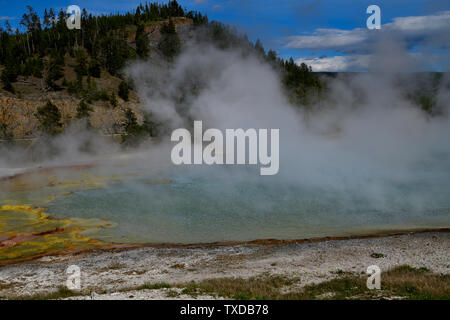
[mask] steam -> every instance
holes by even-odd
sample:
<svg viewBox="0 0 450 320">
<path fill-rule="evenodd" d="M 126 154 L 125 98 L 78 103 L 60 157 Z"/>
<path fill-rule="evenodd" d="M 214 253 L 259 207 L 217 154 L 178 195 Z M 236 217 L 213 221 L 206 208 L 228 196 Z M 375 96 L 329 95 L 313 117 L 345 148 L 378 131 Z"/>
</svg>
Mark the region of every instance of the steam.
<svg viewBox="0 0 450 320">
<path fill-rule="evenodd" d="M 251 179 L 262 185 L 275 184 L 282 188 L 313 189 L 320 193 L 334 192 L 349 206 L 358 198 L 381 210 L 396 208 L 422 210 L 450 205 L 442 199 L 449 196 L 450 124 L 448 116 L 450 86 L 449 75 L 445 74 L 436 93 L 436 103 L 442 114 L 433 118 L 407 98 L 407 92 L 426 89 L 411 71 L 420 70 L 404 47 L 391 39 L 382 39 L 375 48 L 373 72 L 349 76 L 344 74 L 336 78 L 327 80 L 330 91 L 328 99 L 306 110 L 290 105 L 280 84 L 280 76 L 272 67 L 258 57 L 239 49 L 225 50 L 209 46 L 195 44 L 188 45 L 172 67 L 139 62 L 128 69 L 147 110 L 169 121 L 173 129 L 181 127 L 190 128 L 194 119 L 203 121 L 204 129 L 213 128 L 224 130 L 228 128 L 280 128 L 280 171 L 276 177 L 255 178 L 253 173 L 238 177 L 232 173 L 241 171 L 237 168 L 214 166 L 208 169 L 182 167 L 181 174 L 204 174 L 213 179 L 223 179 L 231 187 L 236 187 L 245 179 Z M 155 91 L 154 83 L 160 83 Z M 427 75 L 421 74 L 422 79 Z"/>
<path fill-rule="evenodd" d="M 419 109 L 404 92 L 423 89 L 420 81 L 407 71 L 419 70 L 401 44 L 388 40 L 382 40 L 375 49 L 373 72 L 327 78 L 329 94 L 326 100 L 306 109 L 291 105 L 281 85 L 280 75 L 273 67 L 259 57 L 239 48 L 220 49 L 211 45 L 192 43 L 187 45 L 171 66 L 163 61 L 140 61 L 129 66 L 126 72 L 132 78 L 143 106 L 169 127 L 161 142 L 149 142 L 141 147 L 141 151 L 129 165 L 143 172 L 176 172 L 178 176 L 192 176 L 221 181 L 225 195 L 239 195 L 238 188 L 243 181 L 251 181 L 254 185 L 263 187 L 260 194 L 249 197 L 255 209 L 264 206 L 273 208 L 275 214 L 278 205 L 282 205 L 283 197 L 270 197 L 276 189 L 280 194 L 313 190 L 316 198 L 335 197 L 342 208 L 357 208 L 360 201 L 367 203 L 375 210 L 409 210 L 420 212 L 432 208 L 450 208 L 450 123 L 449 119 L 450 77 L 445 73 L 435 96 L 441 115 L 433 117 Z M 170 165 L 170 131 L 179 128 L 190 128 L 195 120 L 202 120 L 204 129 L 265 128 L 280 129 L 280 158 L 279 173 L 272 177 L 261 177 L 249 168 L 225 165 L 178 167 Z M 88 139 L 82 132 L 74 130 L 62 136 L 56 142 L 63 150 L 63 156 L 53 161 L 85 161 L 95 159 L 100 164 L 104 164 L 105 154 L 119 153 L 118 149 L 102 140 L 92 140 L 92 148 L 98 155 L 91 159 L 80 152 L 79 142 Z M 136 187 L 136 191 L 145 195 L 145 188 Z"/>
</svg>

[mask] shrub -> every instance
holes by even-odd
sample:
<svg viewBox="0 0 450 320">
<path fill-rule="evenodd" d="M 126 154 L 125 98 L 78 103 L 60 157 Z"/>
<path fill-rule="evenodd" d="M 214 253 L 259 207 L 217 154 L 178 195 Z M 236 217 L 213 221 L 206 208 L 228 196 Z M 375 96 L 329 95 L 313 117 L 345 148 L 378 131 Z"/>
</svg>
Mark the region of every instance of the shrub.
<svg viewBox="0 0 450 320">
<path fill-rule="evenodd" d="M 112 92 L 112 94 L 110 96 L 110 103 L 113 108 L 117 107 L 118 102 L 116 96 L 114 92 Z"/>
<path fill-rule="evenodd" d="M 81 100 L 76 110 L 76 118 L 78 119 L 87 118 L 90 116 L 90 112 L 94 111 L 93 110 L 93 108 L 87 104 L 84 100 Z"/>
</svg>

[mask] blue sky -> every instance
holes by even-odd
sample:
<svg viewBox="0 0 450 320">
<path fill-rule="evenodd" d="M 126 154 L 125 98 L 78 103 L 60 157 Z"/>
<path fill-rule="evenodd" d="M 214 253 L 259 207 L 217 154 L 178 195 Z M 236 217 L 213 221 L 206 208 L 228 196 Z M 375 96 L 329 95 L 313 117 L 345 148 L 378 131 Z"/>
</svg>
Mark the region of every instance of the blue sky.
<svg viewBox="0 0 450 320">
<path fill-rule="evenodd" d="M 358 71 L 366 69 L 373 48 L 371 44 L 388 35 L 395 37 L 412 57 L 429 62 L 426 69 L 448 70 L 449 66 L 450 0 L 444 0 L 331 0 L 179 0 L 183 7 L 205 13 L 212 19 L 236 26 L 241 31 L 247 34 L 251 40 L 261 39 L 265 47 L 274 49 L 284 58 L 292 57 L 299 62 L 306 62 L 318 71 Z M 13 26 L 17 26 L 28 4 L 42 15 L 44 8 L 65 8 L 70 5 L 75 4 L 95 14 L 126 11 L 134 8 L 142 1 L 128 0 L 36 0 L 20 1 L 0 0 L 0 23 L 8 19 Z M 366 30 L 366 21 L 369 16 L 365 9 L 372 4 L 377 4 L 381 9 L 382 30 Z"/>
</svg>

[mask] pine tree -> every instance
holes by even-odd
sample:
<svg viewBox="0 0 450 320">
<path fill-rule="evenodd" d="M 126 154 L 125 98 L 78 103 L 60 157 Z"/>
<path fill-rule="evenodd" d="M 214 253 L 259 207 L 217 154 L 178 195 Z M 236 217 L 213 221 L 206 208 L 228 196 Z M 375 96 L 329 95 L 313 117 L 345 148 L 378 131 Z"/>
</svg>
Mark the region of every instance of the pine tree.
<svg viewBox="0 0 450 320">
<path fill-rule="evenodd" d="M 76 110 L 76 118 L 78 119 L 89 118 L 90 116 L 90 114 L 93 110 L 93 108 L 87 104 L 84 100 L 81 100 Z"/>
<path fill-rule="evenodd" d="M 51 24 L 50 20 L 50 16 L 47 11 L 47 9 L 45 9 L 44 14 L 44 21 L 43 19 L 45 29 L 49 29 L 48 28 Z"/>
<path fill-rule="evenodd" d="M 116 96 L 116 95 L 113 91 L 110 97 L 110 103 L 113 108 L 117 107 L 118 103 Z"/>
<path fill-rule="evenodd" d="M 159 133 L 159 123 L 155 121 L 153 115 L 149 112 L 144 112 L 144 118 L 143 123 L 141 127 L 142 127 L 143 132 L 147 133 L 150 137 L 157 137 Z"/>
<path fill-rule="evenodd" d="M 58 89 L 58 86 L 54 82 L 60 79 L 64 76 L 63 72 L 64 62 L 64 57 L 63 57 L 57 52 L 53 51 L 51 55 L 51 57 L 48 63 L 47 64 L 47 75 L 45 80 L 48 87 L 52 89 Z"/>
<path fill-rule="evenodd" d="M 101 77 L 101 71 L 100 62 L 96 59 L 92 59 L 89 65 L 89 73 L 92 77 L 99 78 Z"/>
<path fill-rule="evenodd" d="M 260 39 L 257 39 L 255 44 L 255 48 L 258 54 L 262 55 L 263 57 L 265 54 L 265 50 Z"/>
<path fill-rule="evenodd" d="M 11 77 L 10 72 L 7 67 L 2 72 L 1 76 L 0 77 L 3 84 L 3 89 L 8 91 L 12 93 L 15 93 L 15 90 L 11 82 Z"/>
<path fill-rule="evenodd" d="M 136 51 L 138 55 L 142 58 L 144 58 L 148 56 L 149 50 L 149 40 L 147 35 L 145 32 L 143 24 L 139 24 L 137 28 L 136 35 Z"/>
<path fill-rule="evenodd" d="M 141 129 L 137 121 L 137 119 L 133 111 L 129 108 L 128 107 L 125 111 L 125 115 L 124 130 L 126 134 L 135 136 L 138 135 Z"/>
<path fill-rule="evenodd" d="M 49 101 L 44 105 L 37 108 L 35 115 L 39 122 L 39 126 L 42 132 L 51 135 L 56 135 L 62 131 L 61 114 L 59 110 L 55 105 Z"/>
<path fill-rule="evenodd" d="M 141 140 L 144 132 L 142 126 L 138 125 L 137 119 L 133 111 L 128 107 L 125 111 L 125 120 L 123 124 L 124 132 L 122 136 L 122 143 L 126 145 L 130 146 L 138 144 Z"/>
<path fill-rule="evenodd" d="M 77 74 L 78 75 L 82 77 L 82 76 L 86 76 L 88 73 L 88 66 L 87 57 L 88 59 L 86 52 L 82 49 L 80 49 L 76 51 L 76 63 L 77 63 L 74 69 Z"/>
<path fill-rule="evenodd" d="M 11 34 L 13 31 L 11 26 L 8 20 L 6 20 L 5 25 L 5 26 L 7 33 Z"/>
<path fill-rule="evenodd" d="M 168 23 L 163 25 L 160 30 L 161 36 L 159 47 L 162 52 L 166 58 L 170 61 L 179 53 L 180 49 L 180 41 L 178 35 L 176 31 L 175 25 L 170 18 Z"/>
<path fill-rule="evenodd" d="M 127 82 L 123 81 L 119 84 L 119 89 L 118 94 L 124 101 L 128 101 L 129 97 L 129 86 Z"/>
</svg>

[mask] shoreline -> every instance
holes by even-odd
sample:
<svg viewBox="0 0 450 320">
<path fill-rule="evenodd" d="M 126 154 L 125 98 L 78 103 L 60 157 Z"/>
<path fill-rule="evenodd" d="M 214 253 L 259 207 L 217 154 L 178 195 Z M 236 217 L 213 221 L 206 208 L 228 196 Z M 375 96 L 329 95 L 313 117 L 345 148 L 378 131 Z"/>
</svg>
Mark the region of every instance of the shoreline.
<svg viewBox="0 0 450 320">
<path fill-rule="evenodd" d="M 340 238 L 323 241 L 313 241 L 293 242 L 281 244 L 270 240 L 263 245 L 253 242 L 244 244 L 182 247 L 148 247 L 122 248 L 110 250 L 70 253 L 63 255 L 47 256 L 28 262 L 0 267 L 0 298 L 24 298 L 39 294 L 49 294 L 56 291 L 67 282 L 67 267 L 74 264 L 80 267 L 82 275 L 82 291 L 76 299 L 127 299 L 131 296 L 135 299 L 164 299 L 171 298 L 189 299 L 193 298 L 182 294 L 172 297 L 173 289 L 161 288 L 139 290 L 135 289 L 150 284 L 166 283 L 171 285 L 201 281 L 209 279 L 234 278 L 247 278 L 264 275 L 300 278 L 302 282 L 294 284 L 292 290 L 334 279 L 343 274 L 361 275 L 366 272 L 367 267 L 374 264 L 379 266 L 383 272 L 397 266 L 406 265 L 416 268 L 425 268 L 436 274 L 450 275 L 450 262 L 448 258 L 450 250 L 450 230 L 441 231 L 394 234 L 387 236 L 381 236 L 345 239 Z M 199 299 L 208 299 L 212 296 L 198 296 Z"/>
<path fill-rule="evenodd" d="M 405 235 L 428 233 L 450 233 L 450 228 L 428 228 L 422 229 L 411 229 L 395 231 L 381 231 L 374 233 L 350 235 L 346 236 L 331 236 L 296 239 L 274 239 L 270 238 L 264 239 L 258 239 L 246 241 L 223 241 L 199 243 L 189 243 L 185 244 L 181 243 L 113 243 L 109 244 L 107 243 L 103 246 L 99 247 L 83 249 L 65 250 L 61 251 L 44 253 L 29 257 L 7 261 L 0 264 L 0 268 L 4 266 L 21 264 L 47 257 L 83 254 L 100 251 L 115 252 L 127 250 L 133 250 L 139 248 L 168 248 L 181 249 L 208 248 L 221 247 L 244 246 L 282 246 L 305 243 L 311 243 L 331 241 L 341 241 L 357 239 L 370 239 L 390 237 Z M 2 243 L 0 242 L 0 248 Z"/>
</svg>

